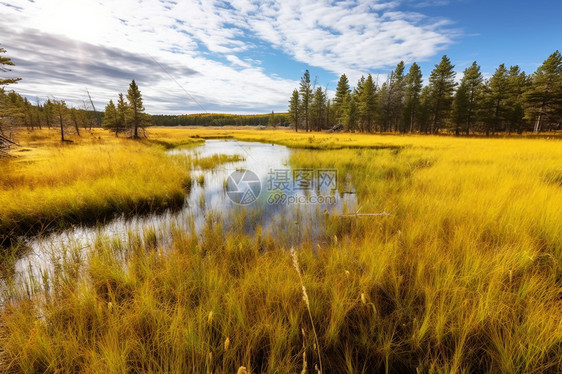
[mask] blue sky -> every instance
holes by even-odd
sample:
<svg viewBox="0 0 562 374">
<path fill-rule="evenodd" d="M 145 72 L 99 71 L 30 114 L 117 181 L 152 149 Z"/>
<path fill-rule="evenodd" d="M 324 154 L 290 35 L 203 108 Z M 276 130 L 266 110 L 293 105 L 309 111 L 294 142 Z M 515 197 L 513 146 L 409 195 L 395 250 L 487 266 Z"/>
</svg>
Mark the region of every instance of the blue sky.
<svg viewBox="0 0 562 374">
<path fill-rule="evenodd" d="M 66 100 L 72 105 L 82 107 L 88 89 L 100 109 L 120 92 L 125 92 L 131 79 L 137 80 L 143 94 L 147 112 L 171 114 L 203 112 L 260 113 L 286 111 L 288 99 L 306 68 L 319 85 L 334 90 L 340 74 L 346 73 L 353 85 L 362 74 L 374 73 L 381 84 L 399 60 L 420 63 L 425 79 L 444 53 L 448 55 L 459 73 L 476 59 L 485 76 L 490 76 L 499 64 L 517 65 L 530 74 L 553 52 L 562 47 L 562 1 L 402 0 L 346 0 L 342 1 L 292 0 L 148 0 L 19 0 L 7 2 L 0 1 L 0 44 L 17 65 L 11 73 L 24 79 L 10 87 L 32 99 L 52 97 Z"/>
</svg>

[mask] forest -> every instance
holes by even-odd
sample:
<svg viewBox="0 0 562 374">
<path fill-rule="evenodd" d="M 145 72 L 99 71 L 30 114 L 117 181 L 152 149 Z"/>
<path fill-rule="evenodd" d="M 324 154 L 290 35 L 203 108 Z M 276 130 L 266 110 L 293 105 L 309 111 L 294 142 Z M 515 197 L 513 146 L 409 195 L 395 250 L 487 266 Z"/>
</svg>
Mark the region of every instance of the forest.
<svg viewBox="0 0 562 374">
<path fill-rule="evenodd" d="M 275 127 L 280 126 L 284 127 L 289 125 L 288 117 L 286 113 L 272 113 L 270 114 L 242 115 L 211 113 L 207 113 L 183 115 L 152 115 L 152 124 L 156 126 L 268 126 Z"/>
<path fill-rule="evenodd" d="M 559 51 L 554 51 L 538 68 L 533 74 L 527 74 L 516 65 L 508 67 L 502 63 L 487 80 L 476 61 L 463 71 L 461 80 L 457 83 L 455 67 L 446 54 L 430 73 L 428 84 L 424 86 L 420 66 L 414 61 L 407 72 L 404 61 L 399 62 L 380 87 L 371 74 L 361 77 L 353 89 L 346 75 L 341 75 L 333 99 L 328 99 L 326 90 L 311 83 L 310 73 L 307 69 L 301 79 L 299 87 L 293 91 L 289 101 L 289 116 L 291 124 L 296 130 L 313 131 L 336 128 L 367 133 L 377 132 L 414 133 L 432 134 L 443 133 L 465 134 L 482 133 L 486 135 L 520 133 L 527 131 L 539 132 L 560 130 L 562 126 L 562 57 Z"/>
</svg>

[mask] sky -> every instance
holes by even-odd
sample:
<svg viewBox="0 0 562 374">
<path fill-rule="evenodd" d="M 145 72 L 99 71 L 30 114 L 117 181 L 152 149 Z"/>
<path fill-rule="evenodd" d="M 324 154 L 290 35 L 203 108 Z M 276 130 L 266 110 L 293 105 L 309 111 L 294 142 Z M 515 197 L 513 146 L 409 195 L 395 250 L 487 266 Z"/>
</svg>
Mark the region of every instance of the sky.
<svg viewBox="0 0 562 374">
<path fill-rule="evenodd" d="M 499 64 L 517 65 L 530 74 L 552 53 L 562 48 L 562 0 L 420 0 L 265 0 L 147 0 L 0 0 L 0 45 L 16 65 L 10 73 L 3 73 L 2 78 L 20 76 L 22 81 L 8 87 L 33 100 L 62 99 L 72 106 L 83 107 L 89 91 L 98 111 L 121 92 L 125 93 L 132 78 L 139 85 L 147 112 L 154 114 L 215 113 L 262 113 L 286 111 L 289 98 L 307 68 L 315 83 L 333 93 L 340 75 L 346 73 L 353 87 L 361 75 L 372 74 L 380 85 L 398 62 L 404 61 L 408 67 L 415 61 L 421 66 L 425 80 L 444 54 L 450 58 L 460 79 L 463 70 L 476 60 L 485 76 L 491 76 Z"/>
</svg>

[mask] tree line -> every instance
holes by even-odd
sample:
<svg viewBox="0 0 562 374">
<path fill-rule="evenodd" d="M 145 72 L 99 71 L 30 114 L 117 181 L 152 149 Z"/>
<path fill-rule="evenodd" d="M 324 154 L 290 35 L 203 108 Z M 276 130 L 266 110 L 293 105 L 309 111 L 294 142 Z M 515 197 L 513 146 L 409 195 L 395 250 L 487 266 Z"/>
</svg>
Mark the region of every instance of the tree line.
<svg viewBox="0 0 562 374">
<path fill-rule="evenodd" d="M 98 124 L 98 116 L 85 101 L 82 108 L 69 107 L 64 100 L 52 98 L 48 98 L 44 102 L 37 98 L 35 103 L 31 102 L 26 98 L 13 91 L 6 92 L 5 88 L 0 88 L 0 134 L 5 134 L 9 129 L 13 128 L 24 127 L 30 130 L 55 127 L 61 129 L 61 140 L 65 141 L 64 134 L 70 131 L 80 136 L 80 129 L 90 129 Z"/>
<path fill-rule="evenodd" d="M 158 126 L 245 126 L 269 126 L 273 127 L 282 126 L 289 126 L 289 120 L 286 113 L 272 113 L 270 114 L 246 115 L 223 114 L 213 113 L 204 113 L 184 115 L 152 115 L 152 121 L 153 125 Z"/>
<path fill-rule="evenodd" d="M 528 75 L 517 66 L 500 65 L 489 79 L 484 78 L 476 61 L 464 70 L 460 82 L 456 82 L 456 71 L 446 54 L 430 73 L 427 86 L 423 84 L 423 77 L 419 65 L 414 62 L 406 73 L 406 65 L 402 60 L 379 87 L 371 75 L 361 77 L 354 88 L 350 86 L 347 75 L 340 75 L 334 98 L 328 99 L 327 90 L 312 84 L 308 69 L 304 72 L 298 88 L 293 91 L 289 101 L 289 121 L 296 131 L 319 131 L 328 129 L 364 132 L 386 132 L 435 134 L 446 131 L 459 134 L 483 133 L 490 135 L 499 133 L 555 131 L 562 129 L 562 56 L 558 50 L 547 58 L 533 74 Z"/>
<path fill-rule="evenodd" d="M 7 91 L 2 86 L 19 82 L 22 78 L 2 78 L 0 82 L 0 146 L 9 142 L 8 129 L 24 127 L 30 130 L 55 127 L 60 129 L 61 141 L 67 141 L 65 135 L 70 131 L 80 136 L 80 129 L 89 129 L 100 124 L 100 119 L 90 98 L 90 105 L 84 100 L 82 108 L 69 107 L 64 100 L 53 98 L 48 98 L 44 101 L 37 97 L 34 104 L 14 91 Z M 15 66 L 10 58 L 0 55 L 0 72 L 10 72 L 9 66 Z M 0 48 L 0 54 L 5 53 L 6 49 Z"/>
</svg>

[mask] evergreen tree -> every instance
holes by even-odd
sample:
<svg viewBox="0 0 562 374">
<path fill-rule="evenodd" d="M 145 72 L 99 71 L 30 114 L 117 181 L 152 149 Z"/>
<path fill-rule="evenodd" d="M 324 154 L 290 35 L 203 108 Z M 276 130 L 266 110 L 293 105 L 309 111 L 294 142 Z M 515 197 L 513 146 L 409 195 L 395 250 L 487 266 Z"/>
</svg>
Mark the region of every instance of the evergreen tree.
<svg viewBox="0 0 562 374">
<path fill-rule="evenodd" d="M 301 79 L 299 92 L 301 96 L 301 111 L 304 115 L 305 127 L 305 131 L 309 132 L 309 112 L 312 96 L 312 88 L 310 78 L 310 74 L 308 70 L 304 70 L 306 71 Z"/>
<path fill-rule="evenodd" d="M 325 91 L 319 86 L 315 91 L 312 100 L 310 112 L 311 128 L 313 130 L 319 131 L 325 126 L 326 118 L 326 100 L 327 102 Z"/>
<path fill-rule="evenodd" d="M 4 66 L 13 66 L 15 65 L 11 60 L 10 58 L 0 55 L 0 72 L 8 72 L 12 70 Z M 22 79 L 20 78 L 0 78 L 0 86 L 3 85 L 12 84 L 17 82 Z M 4 48 L 0 48 L 0 54 L 5 53 L 7 52 Z"/>
<path fill-rule="evenodd" d="M 116 131 L 118 132 L 122 130 L 126 130 L 129 126 L 128 125 L 127 117 L 129 112 L 129 106 L 127 102 L 126 102 L 122 93 L 119 93 L 116 111 L 117 118 L 116 123 L 116 127 L 117 127 Z"/>
<path fill-rule="evenodd" d="M 133 79 L 129 87 L 127 94 L 127 98 L 129 105 L 130 122 L 133 128 L 133 138 L 138 138 L 138 128 L 144 128 L 147 122 L 147 116 L 144 112 L 145 109 L 143 105 L 141 93 L 135 81 Z"/>
<path fill-rule="evenodd" d="M 51 100 L 47 98 L 47 100 L 43 106 L 43 114 L 48 128 L 50 129 L 52 125 L 54 122 L 53 118 L 54 112 L 54 106 Z"/>
<path fill-rule="evenodd" d="M 378 96 L 378 106 L 380 109 L 378 115 L 380 123 L 380 131 L 382 132 L 387 131 L 390 124 L 391 118 L 391 98 L 392 94 L 390 82 L 390 75 L 386 82 L 383 83 L 379 91 Z"/>
<path fill-rule="evenodd" d="M 279 122 L 277 117 L 275 115 L 274 111 L 272 111 L 269 117 L 268 122 L 268 126 L 270 126 L 274 128 L 276 128 Z"/>
<path fill-rule="evenodd" d="M 344 110 L 345 112 L 344 103 L 348 96 L 351 92 L 347 76 L 344 74 L 341 75 L 337 85 L 336 90 L 335 96 L 333 100 L 333 110 L 336 121 L 341 122 L 344 116 Z"/>
<path fill-rule="evenodd" d="M 503 120 L 505 119 L 505 101 L 508 95 L 508 72 L 504 64 L 500 64 L 493 75 L 486 84 L 485 91 L 484 109 L 486 128 L 486 136 L 490 135 L 490 130 L 493 134 L 502 127 Z"/>
<path fill-rule="evenodd" d="M 369 74 L 364 82 L 361 93 L 359 99 L 358 107 L 362 130 L 364 132 L 371 132 L 373 128 L 375 117 L 377 110 L 377 103 L 376 88 L 372 78 L 371 74 Z"/>
<path fill-rule="evenodd" d="M 422 88 L 420 96 L 420 104 L 419 111 L 417 117 L 418 117 L 417 122 L 418 121 L 420 127 L 420 131 L 427 134 L 430 130 L 432 118 L 431 117 L 434 105 L 432 101 L 432 94 L 430 86 L 426 86 Z"/>
<path fill-rule="evenodd" d="M 357 101 L 356 100 L 355 95 L 348 94 L 344 101 L 344 118 L 343 120 L 347 131 L 354 131 L 357 129 L 358 111 Z"/>
<path fill-rule="evenodd" d="M 117 138 L 119 130 L 119 125 L 117 115 L 117 110 L 114 103 L 111 99 L 106 106 L 102 124 L 103 127 L 114 130 Z"/>
<path fill-rule="evenodd" d="M 390 121 L 390 126 L 392 131 L 397 131 L 404 132 L 405 128 L 403 120 L 404 100 L 405 100 L 406 82 L 404 74 L 405 66 L 404 62 L 400 60 L 395 69 L 391 74 L 390 85 L 390 93 L 389 97 L 390 105 L 389 111 Z"/>
<path fill-rule="evenodd" d="M 431 132 L 436 133 L 444 124 L 450 109 L 452 101 L 452 95 L 456 84 L 454 81 L 455 76 L 454 67 L 451 63 L 448 57 L 444 55 L 441 61 L 432 71 L 429 78 L 431 94 L 432 108 Z"/>
<path fill-rule="evenodd" d="M 298 128 L 300 117 L 300 111 L 301 105 L 300 101 L 299 92 L 297 89 L 294 89 L 291 98 L 289 102 L 289 115 L 290 121 L 295 127 L 296 132 L 298 132 Z"/>
<path fill-rule="evenodd" d="M 464 123 L 466 123 L 469 116 L 469 111 L 470 103 L 468 83 L 462 81 L 456 92 L 453 101 L 453 106 L 452 113 L 453 121 L 455 125 L 455 135 L 458 136 L 460 135 L 461 128 Z"/>
<path fill-rule="evenodd" d="M 528 87 L 528 80 L 525 72 L 520 70 L 519 66 L 515 65 L 510 67 L 508 74 L 508 93 L 506 101 L 506 129 L 509 134 L 515 129 L 519 134 L 523 131 L 524 121 L 524 107 L 523 96 Z"/>
<path fill-rule="evenodd" d="M 468 101 L 466 106 L 466 110 L 464 118 L 466 135 L 469 135 L 471 128 L 476 116 L 481 96 L 483 78 L 480 69 L 475 60 L 471 66 L 465 69 L 461 84 L 465 86 Z"/>
<path fill-rule="evenodd" d="M 534 122 L 534 132 L 538 132 L 542 130 L 545 123 L 559 123 L 562 119 L 562 56 L 558 50 L 549 56 L 531 77 L 531 84 L 524 96 L 527 108 L 527 117 Z"/>
<path fill-rule="evenodd" d="M 423 85 L 421 69 L 418 64 L 414 62 L 411 66 L 408 73 L 405 78 L 406 85 L 405 90 L 405 113 L 404 118 L 410 132 L 414 131 L 416 120 L 416 114 L 419 109 L 420 103 L 420 95 Z"/>
<path fill-rule="evenodd" d="M 357 102 L 359 102 L 359 98 L 361 97 L 364 87 L 365 82 L 365 78 L 366 77 L 362 76 L 361 77 L 358 81 L 356 86 L 353 90 L 353 94 Z"/>
</svg>

